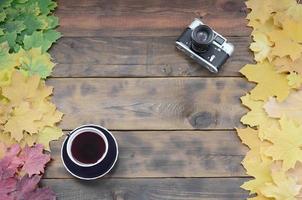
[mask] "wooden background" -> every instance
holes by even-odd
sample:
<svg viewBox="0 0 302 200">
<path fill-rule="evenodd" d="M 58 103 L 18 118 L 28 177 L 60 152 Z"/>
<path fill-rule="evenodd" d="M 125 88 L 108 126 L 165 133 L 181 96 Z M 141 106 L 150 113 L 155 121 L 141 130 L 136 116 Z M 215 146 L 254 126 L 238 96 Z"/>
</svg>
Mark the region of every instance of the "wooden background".
<svg viewBox="0 0 302 200">
<path fill-rule="evenodd" d="M 179 200 L 216 199 L 245 199 L 249 193 L 240 189 L 240 185 L 249 178 L 240 164 L 247 150 L 240 142 L 234 131 L 234 127 L 240 127 L 240 118 L 247 110 L 241 106 L 239 97 L 245 94 L 252 86 L 237 72 L 244 64 L 253 62 L 252 56 L 248 49 L 250 29 L 246 27 L 245 18 L 247 11 L 243 0 L 67 0 L 59 0 L 56 14 L 60 19 L 60 30 L 64 36 L 50 51 L 54 59 L 58 64 L 52 76 L 47 83 L 55 88 L 53 100 L 65 115 L 61 126 L 66 132 L 82 124 L 89 123 L 100 124 L 112 130 L 118 141 L 120 150 L 119 160 L 113 171 L 107 176 L 99 180 L 90 182 L 77 180 L 68 174 L 64 168 L 60 159 L 60 149 L 63 138 L 59 141 L 52 143 L 52 152 L 53 162 L 49 165 L 42 184 L 52 187 L 60 199 L 146 200 L 162 200 L 175 199 Z M 184 29 L 195 17 L 199 17 L 217 31 L 228 38 L 235 46 L 235 54 L 224 66 L 219 74 L 212 74 L 198 65 L 176 50 L 174 42 Z"/>
</svg>

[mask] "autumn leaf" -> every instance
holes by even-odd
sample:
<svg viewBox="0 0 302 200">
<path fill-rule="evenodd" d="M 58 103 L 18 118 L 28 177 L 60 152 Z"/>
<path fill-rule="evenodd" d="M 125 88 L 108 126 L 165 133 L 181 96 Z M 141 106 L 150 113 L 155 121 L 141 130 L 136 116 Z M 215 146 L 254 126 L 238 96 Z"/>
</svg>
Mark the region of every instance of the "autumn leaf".
<svg viewBox="0 0 302 200">
<path fill-rule="evenodd" d="M 301 75 L 294 72 L 292 72 L 288 75 L 287 76 L 288 84 L 291 88 L 296 89 L 300 89 L 302 84 L 302 77 Z"/>
<path fill-rule="evenodd" d="M 39 128 L 35 122 L 40 120 L 42 117 L 42 113 L 36 110 L 34 110 L 30 108 L 30 104 L 26 102 L 24 102 L 17 107 L 13 110 L 12 115 L 8 121 L 4 126 L 4 131 L 8 132 L 12 135 L 10 136 L 18 141 L 20 141 L 23 137 L 23 132 L 26 131 L 30 133 L 37 133 L 39 129 L 37 128 Z"/>
<path fill-rule="evenodd" d="M 18 156 L 19 153 L 21 149 L 20 148 L 18 145 L 14 145 L 7 149 L 5 155 L 0 161 L 0 180 L 2 179 L 6 179 L 14 176 L 17 172 L 19 168 L 23 163 L 23 162 Z"/>
<path fill-rule="evenodd" d="M 32 48 L 41 48 L 42 52 L 46 52 L 57 39 L 61 37 L 60 33 L 54 30 L 48 30 L 44 32 L 40 31 L 36 31 L 32 33 L 34 34 L 27 36 L 29 35 L 25 35 L 24 40 L 24 49 L 28 50 Z"/>
<path fill-rule="evenodd" d="M 244 124 L 250 125 L 252 127 L 258 127 L 258 135 L 261 140 L 263 140 L 265 134 L 267 129 L 269 129 L 274 126 L 278 126 L 278 121 L 275 119 L 269 117 L 265 111 L 263 107 L 265 102 L 261 101 L 256 101 L 252 99 L 251 98 L 249 94 L 246 95 L 242 97 L 241 98 L 242 104 L 249 108 L 250 110 L 248 113 L 241 118 L 241 122 Z"/>
<path fill-rule="evenodd" d="M 245 161 L 242 163 L 244 167 L 247 171 L 247 174 L 255 178 L 251 180 L 244 183 L 241 187 L 246 190 L 250 190 L 250 194 L 261 194 L 260 188 L 261 188 L 267 184 L 265 183 L 272 182 L 271 171 L 271 165 L 272 161 L 268 159 L 266 159 L 260 162 L 258 161 Z"/>
<path fill-rule="evenodd" d="M 252 20 L 257 20 L 261 22 L 261 23 L 265 23 L 270 17 L 272 12 L 273 12 L 273 8 L 271 7 L 271 3 L 270 1 L 254 0 L 248 0 L 250 1 L 246 1 L 247 8 L 251 9 L 253 11 L 248 14 L 247 19 Z"/>
<path fill-rule="evenodd" d="M 293 61 L 301 57 L 302 49 L 302 45 L 298 43 L 299 42 L 294 40 L 289 36 L 288 31 L 289 30 L 274 30 L 267 35 L 274 44 L 274 48 L 270 51 L 270 58 L 279 57 L 289 56 Z M 291 48 L 286 48 L 286 47 L 290 47 Z"/>
<path fill-rule="evenodd" d="M 9 194 L 15 191 L 17 183 L 17 179 L 15 178 L 9 178 L 5 179 L 0 179 L 0 199 L 7 200 L 14 200 L 14 198 L 10 195 Z"/>
<path fill-rule="evenodd" d="M 293 120 L 301 124 L 302 124 L 302 90 L 300 90 L 296 92 L 292 92 L 286 100 L 282 102 L 277 102 L 275 98 L 270 98 L 268 102 L 264 105 L 264 108 L 268 115 L 273 118 L 280 118 L 283 116 L 285 116 L 292 120 Z"/>
<path fill-rule="evenodd" d="M 299 74 L 302 74 L 302 57 L 299 58 L 294 61 L 293 61 L 287 56 L 280 58 L 278 57 L 276 58 L 272 61 L 276 68 L 279 73 L 286 72 L 295 72 Z"/>
<path fill-rule="evenodd" d="M 10 85 L 2 87 L 2 93 L 5 97 L 9 99 L 10 103 L 14 106 L 18 105 L 23 102 L 32 102 L 44 100 L 47 97 L 51 95 L 52 91 L 52 87 L 47 86 L 46 87 L 44 82 L 40 80 L 40 76 L 35 76 L 27 77 L 18 72 L 14 72 L 12 76 L 12 80 Z"/>
<path fill-rule="evenodd" d="M 11 199 L 14 200 L 18 199 L 31 200 L 55 200 L 55 194 L 48 187 L 39 188 L 38 184 L 41 178 L 40 172 L 43 172 L 47 160 L 49 160 L 49 155 L 43 154 L 42 149 L 43 151 L 42 145 L 37 145 L 33 147 L 28 147 L 21 149 L 19 145 L 14 145 L 10 147 L 7 147 L 5 156 L 0 161 L 0 199 L 7 200 Z M 31 170 L 36 171 L 30 176 L 24 173 L 24 167 L 27 172 L 27 167 L 31 167 L 31 165 L 34 165 Z M 25 175 L 21 177 L 21 174 L 25 174 Z M 40 167 L 43 167 L 42 171 Z M 40 161 L 40 163 L 36 162 Z"/>
<path fill-rule="evenodd" d="M 262 186 L 261 191 L 261 193 L 265 195 L 266 197 L 270 197 L 275 199 L 278 200 L 296 200 L 296 197 L 299 193 L 302 187 L 301 185 L 297 185 L 295 179 L 285 176 L 287 175 L 283 172 L 274 172 L 273 170 L 272 175 L 272 179 L 273 179 L 272 183 L 266 183 L 266 185 Z"/>
<path fill-rule="evenodd" d="M 24 160 L 24 164 L 22 168 L 29 176 L 36 174 L 44 173 L 44 165 L 50 161 L 50 156 L 45 154 L 43 154 L 43 145 L 38 144 L 31 148 L 27 146 L 25 147 L 20 155 L 20 158 Z"/>
<path fill-rule="evenodd" d="M 255 60 L 260 62 L 261 61 L 265 60 L 268 56 L 271 50 L 271 47 L 273 43 L 270 41 L 268 39 L 266 35 L 267 34 L 262 33 L 258 31 L 254 31 L 253 34 L 253 38 L 254 42 L 250 44 L 250 49 L 255 52 Z"/>
<path fill-rule="evenodd" d="M 247 163 L 251 161 L 258 162 L 262 162 L 262 160 L 267 159 L 268 159 L 263 153 L 263 151 L 271 144 L 265 141 L 261 141 L 258 135 L 258 130 L 256 130 L 248 127 L 244 129 L 236 129 L 237 131 L 237 133 L 243 144 L 247 145 L 249 148 L 250 149 L 246 155 L 243 161 L 243 163 Z"/>
<path fill-rule="evenodd" d="M 31 146 L 38 141 L 41 141 L 47 150 L 49 150 L 48 142 L 52 139 L 57 139 L 62 133 L 55 126 L 62 118 L 63 114 L 57 110 L 55 105 L 49 101 L 49 97 L 52 92 L 52 87 L 46 86 L 44 81 L 40 80 L 38 76 L 27 77 L 19 72 L 14 72 L 12 75 L 12 80 L 11 84 L 2 87 L 3 96 L 8 100 L 4 103 L 0 103 L 0 107 L 3 107 L 0 112 L 0 131 L 9 133 L 12 140 L 12 142 L 18 142 L 23 146 L 27 145 Z M 11 141 L 6 138 L 1 138 L 0 134 L 0 141 L 7 143 L 11 143 Z M 53 135 L 46 135 L 51 133 Z M 46 131 L 43 129 L 47 128 Z"/>
<path fill-rule="evenodd" d="M 280 129 L 273 127 L 270 131 L 264 138 L 273 144 L 267 148 L 265 152 L 266 155 L 271 157 L 275 161 L 282 161 L 282 167 L 285 171 L 295 167 L 295 165 L 298 161 L 302 162 L 302 126 L 297 126 L 294 122 L 284 118 L 279 119 Z"/>
<path fill-rule="evenodd" d="M 266 101 L 270 96 L 276 96 L 278 100 L 278 101 L 282 101 L 288 96 L 290 92 L 290 88 L 287 81 L 286 76 L 285 74 L 280 74 L 275 71 L 274 66 L 267 61 L 262 62 L 264 63 L 258 63 L 254 65 L 250 64 L 248 64 L 241 69 L 240 72 L 247 77 L 248 80 L 252 82 L 258 83 L 255 88 L 250 91 L 251 97 L 252 99 L 257 100 L 262 100 Z"/>
<path fill-rule="evenodd" d="M 43 145 L 45 150 L 51 151 L 49 145 L 50 141 L 57 140 L 63 135 L 63 133 L 61 129 L 56 127 L 46 127 L 43 129 L 38 133 L 36 142 Z"/>
<path fill-rule="evenodd" d="M 55 65 L 52 61 L 51 63 L 51 58 L 49 54 L 45 52 L 44 54 L 41 49 L 42 48 L 32 48 L 31 50 L 25 51 L 21 49 L 20 53 L 24 55 L 19 59 L 20 63 L 20 70 L 27 75 L 31 76 L 34 75 L 38 75 L 42 78 L 44 79 L 49 76 L 52 71 L 52 70 Z"/>
</svg>

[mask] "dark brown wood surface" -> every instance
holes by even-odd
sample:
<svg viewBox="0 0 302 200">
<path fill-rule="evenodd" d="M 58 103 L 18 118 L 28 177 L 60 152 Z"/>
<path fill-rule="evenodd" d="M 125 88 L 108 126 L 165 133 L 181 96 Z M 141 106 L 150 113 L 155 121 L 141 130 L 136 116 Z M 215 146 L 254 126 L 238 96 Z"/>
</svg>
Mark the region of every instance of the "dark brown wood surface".
<svg viewBox="0 0 302 200">
<path fill-rule="evenodd" d="M 249 179 L 240 163 L 248 149 L 241 144 L 234 131 L 234 127 L 241 127 L 240 118 L 247 110 L 240 103 L 240 97 L 253 87 L 238 72 L 241 67 L 254 61 L 248 48 L 250 41 L 250 30 L 246 25 L 245 15 L 247 11 L 243 0 L 95 0 L 58 0 L 58 7 L 56 14 L 60 19 L 61 25 L 59 29 L 64 35 L 51 49 L 51 54 L 57 64 L 53 74 L 46 84 L 54 86 L 54 102 L 65 115 L 60 126 L 67 132 L 80 125 L 87 123 L 93 123 L 102 125 L 113 131 L 119 144 L 120 152 L 119 159 L 113 171 L 104 178 L 96 181 L 81 181 L 74 178 L 65 170 L 60 157 L 60 151 L 63 138 L 51 144 L 53 162 L 49 164 L 42 184 L 52 187 L 60 199 L 142 200 L 149 200 L 245 199 L 249 194 L 240 188 L 241 184 Z M 235 46 L 235 53 L 217 74 L 211 74 L 175 49 L 175 40 L 194 18 L 199 18 L 229 39 Z"/>
</svg>

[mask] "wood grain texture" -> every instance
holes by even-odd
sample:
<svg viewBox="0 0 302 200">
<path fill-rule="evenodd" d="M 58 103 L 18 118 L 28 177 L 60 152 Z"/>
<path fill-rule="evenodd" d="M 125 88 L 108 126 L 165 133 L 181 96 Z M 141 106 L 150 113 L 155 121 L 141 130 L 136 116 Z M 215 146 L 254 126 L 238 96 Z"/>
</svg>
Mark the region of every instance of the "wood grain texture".
<svg viewBox="0 0 302 200">
<path fill-rule="evenodd" d="M 120 153 L 118 162 L 113 171 L 109 176 L 117 178 L 142 178 L 147 177 L 151 178 L 168 177 L 219 177 L 246 176 L 243 168 L 240 164 L 247 150 L 240 142 L 235 132 L 231 131 L 137 131 L 112 131 L 118 141 Z M 45 174 L 45 178 L 71 178 L 71 176 L 65 169 L 62 163 L 60 155 L 61 145 L 64 138 L 60 140 L 52 143 L 51 148 L 52 161 Z"/>
<path fill-rule="evenodd" d="M 66 36 L 78 37 L 89 36 L 168 36 L 178 36 L 184 28 L 188 26 L 194 18 L 201 18 L 219 32 L 224 35 L 241 36 L 249 36 L 250 30 L 245 27 L 246 7 L 243 0 L 154 0 L 150 1 L 132 0 L 114 0 L 110 1 L 104 0 L 78 0 L 72 1 L 58 0 L 59 7 L 55 14 L 60 18 L 60 25 L 59 30 Z"/>
<path fill-rule="evenodd" d="M 89 182 L 85 181 L 69 180 L 61 180 L 55 179 L 42 181 L 44 185 L 51 187 L 57 195 L 59 200 L 63 199 L 66 200 L 98 200 L 102 199 L 111 200 L 169 200 L 173 199 L 182 200 L 198 200 L 202 199 L 207 200 L 238 200 L 247 199 L 248 193 L 240 188 L 240 185 L 248 179 L 244 178 L 215 178 L 213 179 L 187 178 L 185 179 L 103 179 L 96 181 Z"/>
<path fill-rule="evenodd" d="M 90 123 L 100 124 L 110 129 L 119 130 L 183 130 L 206 129 L 232 129 L 240 124 L 239 119 L 247 110 L 241 106 L 239 98 L 245 94 L 251 87 L 246 81 L 240 78 L 218 78 L 214 79 L 208 78 L 170 78 L 166 79 L 160 78 L 147 78 L 143 79 L 137 78 L 79 78 L 75 79 L 63 78 L 57 78 L 48 80 L 48 84 L 55 87 L 53 101 L 57 106 L 65 115 L 61 124 L 61 127 L 66 130 L 70 130 L 81 124 Z"/>
<path fill-rule="evenodd" d="M 247 37 L 229 37 L 230 41 L 235 45 L 235 50 L 234 54 L 222 68 L 218 74 L 214 74 L 197 64 L 191 59 L 175 48 L 175 37 L 127 37 L 121 38 L 100 37 L 96 38 L 62 38 L 51 50 L 51 54 L 55 62 L 59 64 L 54 69 L 53 77 L 151 77 L 206 76 L 241 76 L 238 71 L 247 63 L 253 62 L 251 52 L 247 49 L 251 40 Z"/>
</svg>

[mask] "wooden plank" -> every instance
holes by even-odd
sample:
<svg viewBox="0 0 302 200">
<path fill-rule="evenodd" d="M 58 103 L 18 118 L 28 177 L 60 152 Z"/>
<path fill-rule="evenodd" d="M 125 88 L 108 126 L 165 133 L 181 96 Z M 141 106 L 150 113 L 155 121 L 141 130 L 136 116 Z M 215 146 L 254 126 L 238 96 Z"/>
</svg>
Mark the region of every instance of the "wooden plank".
<svg viewBox="0 0 302 200">
<path fill-rule="evenodd" d="M 202 199 L 207 200 L 230 200 L 247 199 L 248 193 L 240 188 L 240 185 L 248 179 L 242 178 L 226 178 L 204 179 L 188 178 L 186 179 L 103 179 L 96 181 L 89 182 L 85 181 L 65 180 L 52 179 L 42 181 L 43 185 L 51 187 L 55 192 L 59 199 L 70 200 L 80 200 L 84 199 L 95 200 L 131 200 L 169 200 L 173 199 L 184 200 L 198 200 Z"/>
<path fill-rule="evenodd" d="M 175 36 L 180 35 L 184 28 L 188 26 L 194 18 L 200 17 L 208 24 L 222 34 L 226 35 L 245 36 L 249 35 L 250 29 L 246 28 L 246 7 L 243 0 L 185 0 L 187 1 L 180 0 L 176 1 L 172 0 L 155 0 L 151 1 L 131 0 L 120 1 L 118 0 L 107 1 L 89 0 L 82 0 L 70 1 L 58 0 L 59 6 L 55 14 L 60 18 L 60 25 L 59 30 L 66 36 L 76 37 L 91 36 L 170 36 Z"/>
<path fill-rule="evenodd" d="M 244 79 L 240 78 L 170 78 L 166 79 L 160 78 L 147 78 L 143 79 L 137 78 L 57 78 L 48 80 L 48 84 L 55 87 L 53 101 L 65 115 L 61 124 L 62 129 L 70 130 L 81 124 L 90 123 L 100 124 L 110 129 L 121 130 L 167 130 L 220 129 L 232 129 L 236 126 L 240 126 L 239 118 L 247 111 L 240 103 L 239 97 L 243 96 L 251 87 Z"/>
<path fill-rule="evenodd" d="M 243 168 L 240 164 L 247 150 L 245 146 L 241 144 L 235 132 L 231 131 L 139 131 L 113 131 L 119 145 L 120 153 L 118 162 L 110 176 L 122 178 L 163 177 L 222 177 L 245 176 L 245 172 Z M 59 141 L 51 144 L 51 155 L 53 160 L 46 171 L 45 178 L 72 178 L 65 169 L 62 163 L 60 155 L 61 145 L 64 138 Z"/>
<path fill-rule="evenodd" d="M 175 48 L 175 37 L 130 37 L 120 38 L 100 37 L 98 38 L 63 38 L 51 49 L 51 54 L 57 64 L 54 72 L 53 77 L 155 77 L 178 76 L 240 76 L 239 69 L 247 63 L 253 62 L 251 53 L 248 49 L 250 41 L 249 37 L 229 37 L 230 41 L 235 45 L 235 50 L 234 54 L 223 67 L 218 75 L 210 72 L 197 64 L 181 52 Z"/>
</svg>

